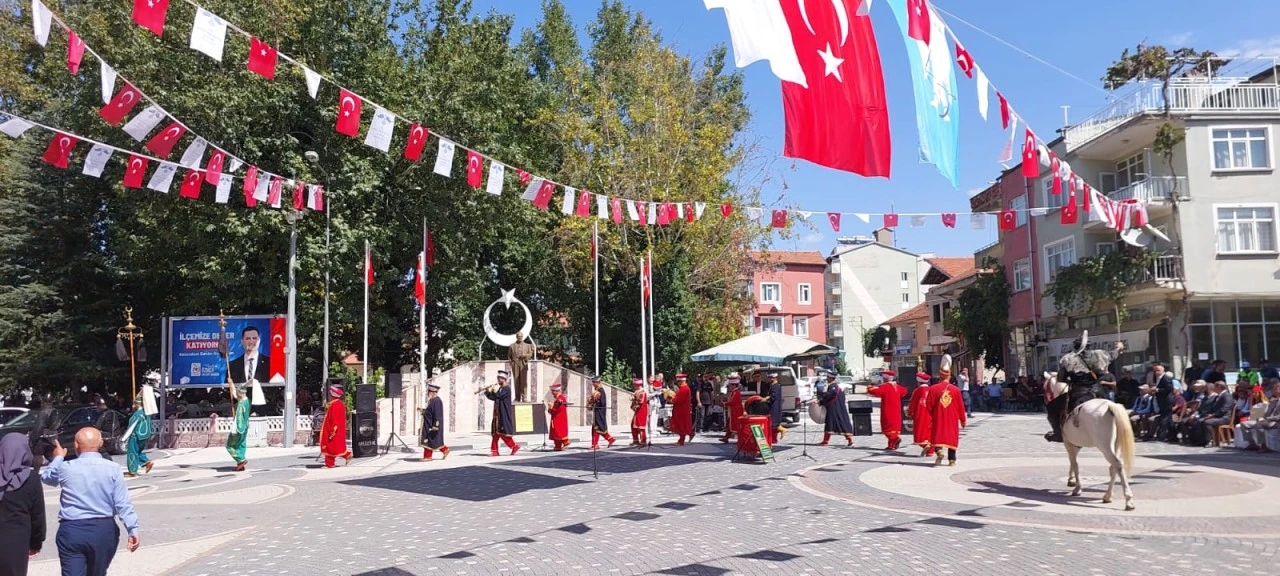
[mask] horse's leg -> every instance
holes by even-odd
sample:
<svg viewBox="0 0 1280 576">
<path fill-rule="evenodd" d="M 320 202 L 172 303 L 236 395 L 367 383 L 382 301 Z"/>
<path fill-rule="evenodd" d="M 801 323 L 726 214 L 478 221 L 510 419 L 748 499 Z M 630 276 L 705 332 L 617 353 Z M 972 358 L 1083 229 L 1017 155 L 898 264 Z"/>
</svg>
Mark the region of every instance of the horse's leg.
<svg viewBox="0 0 1280 576">
<path fill-rule="evenodd" d="M 1113 498 L 1113 492 L 1116 476 L 1122 467 L 1119 457 L 1116 453 L 1115 442 L 1116 438 L 1114 416 L 1108 411 L 1094 431 L 1100 436 L 1096 440 L 1096 445 L 1109 464 L 1109 479 L 1106 491 L 1101 502 L 1107 504 L 1111 503 Z"/>
<path fill-rule="evenodd" d="M 1077 456 L 1081 448 L 1068 442 L 1064 442 L 1069 458 L 1069 464 L 1068 486 L 1074 488 L 1070 495 L 1075 496 L 1080 495 L 1082 487 L 1079 477 Z"/>
</svg>

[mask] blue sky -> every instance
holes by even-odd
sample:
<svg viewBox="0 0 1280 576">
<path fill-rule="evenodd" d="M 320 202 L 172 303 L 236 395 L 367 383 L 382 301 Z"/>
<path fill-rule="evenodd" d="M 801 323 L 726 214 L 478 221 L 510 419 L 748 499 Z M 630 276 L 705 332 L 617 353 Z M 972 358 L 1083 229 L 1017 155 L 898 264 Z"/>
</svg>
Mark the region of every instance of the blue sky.
<svg viewBox="0 0 1280 576">
<path fill-rule="evenodd" d="M 1080 0 L 1034 3 L 1005 0 L 931 0 L 934 5 L 1088 82 L 1083 83 L 1034 60 L 951 18 L 944 17 L 987 76 L 1040 136 L 1051 139 L 1063 124 L 1063 106 L 1069 106 L 1069 120 L 1076 123 L 1106 105 L 1108 94 L 1100 89 L 1099 77 L 1122 50 L 1143 41 L 1230 53 L 1280 55 L 1280 3 L 1273 0 L 1230 0 L 1231 10 L 1214 10 L 1202 0 Z M 791 205 L 817 212 L 968 212 L 968 196 L 985 188 L 1000 172 L 998 157 L 1008 135 L 1000 129 L 998 106 L 993 93 L 986 123 L 978 116 L 974 83 L 957 70 L 960 105 L 960 189 L 952 188 L 933 166 L 918 164 L 914 103 L 904 42 L 885 0 L 873 0 L 871 13 L 884 69 L 893 143 L 892 179 L 870 179 L 782 157 L 783 116 L 779 83 L 763 61 L 744 69 L 752 120 L 744 139 L 758 142 L 765 161 L 772 163 L 775 184 L 766 188 L 761 202 Z M 716 45 L 729 45 L 729 33 L 721 10 L 707 11 L 699 0 L 631 0 L 626 3 L 646 13 L 670 44 L 696 60 Z M 896 235 L 899 247 L 946 256 L 971 255 L 974 250 L 997 239 L 994 218 L 985 231 L 971 230 L 962 216 L 956 229 L 945 229 L 937 218 L 930 218 L 925 227 L 912 228 L 904 217 Z M 802 227 L 791 238 L 775 240 L 773 248 L 830 251 L 836 237 L 823 218 L 815 217 L 812 229 Z M 476 8 L 514 14 L 519 28 L 529 27 L 540 19 L 540 1 L 475 0 Z M 580 30 L 594 16 L 601 3 L 597 0 L 563 0 Z M 879 224 L 875 216 L 869 225 L 845 215 L 841 235 L 868 234 Z"/>
</svg>

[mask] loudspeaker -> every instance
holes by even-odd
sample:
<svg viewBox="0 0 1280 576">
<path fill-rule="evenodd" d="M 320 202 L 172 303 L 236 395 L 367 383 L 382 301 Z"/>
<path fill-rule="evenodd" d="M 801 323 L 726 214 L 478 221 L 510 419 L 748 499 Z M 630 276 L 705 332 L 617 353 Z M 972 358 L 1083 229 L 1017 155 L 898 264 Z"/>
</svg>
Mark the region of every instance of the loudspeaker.
<svg viewBox="0 0 1280 576">
<path fill-rule="evenodd" d="M 871 419 L 872 411 L 872 400 L 851 400 L 847 402 L 853 426 L 853 434 L 856 436 L 872 436 L 872 423 Z"/>
<path fill-rule="evenodd" d="M 371 384 L 364 384 L 356 386 L 355 405 L 355 412 L 376 413 L 376 393 L 375 386 Z"/>
<path fill-rule="evenodd" d="M 362 413 L 358 412 L 350 417 L 349 429 L 351 434 L 351 450 L 354 457 L 370 457 L 377 456 L 379 449 L 377 435 L 377 413 Z"/>
<path fill-rule="evenodd" d="M 402 393 L 402 383 L 403 375 L 399 373 L 386 374 L 385 398 L 399 398 Z"/>
</svg>

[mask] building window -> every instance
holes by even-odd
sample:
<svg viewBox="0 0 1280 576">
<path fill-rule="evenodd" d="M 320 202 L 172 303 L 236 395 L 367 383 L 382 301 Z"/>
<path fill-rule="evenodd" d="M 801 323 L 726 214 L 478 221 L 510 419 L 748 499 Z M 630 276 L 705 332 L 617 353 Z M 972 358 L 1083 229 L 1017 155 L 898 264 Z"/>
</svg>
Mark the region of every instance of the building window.
<svg viewBox="0 0 1280 576">
<path fill-rule="evenodd" d="M 762 304 L 776 304 L 780 305 L 782 302 L 781 287 L 781 283 L 760 283 L 760 296 Z"/>
<path fill-rule="evenodd" d="M 1044 251 L 1044 255 L 1046 283 L 1054 281 L 1059 270 L 1075 263 L 1076 258 L 1073 238 L 1068 238 L 1045 246 Z"/>
<path fill-rule="evenodd" d="M 1014 292 L 1028 290 L 1032 287 L 1032 272 L 1031 263 L 1029 257 L 1015 261 L 1014 266 Z"/>
<path fill-rule="evenodd" d="M 1016 226 L 1020 227 L 1026 224 L 1028 217 L 1027 208 L 1028 208 L 1026 195 L 1024 194 L 1013 199 L 1010 203 L 1009 209 L 1015 211 L 1016 217 Z"/>
<path fill-rule="evenodd" d="M 1215 205 L 1215 212 L 1218 234 L 1217 249 L 1219 254 L 1271 253 L 1276 251 L 1275 205 Z"/>
<path fill-rule="evenodd" d="M 1146 179 L 1147 175 L 1145 165 L 1145 158 L 1146 152 L 1144 151 L 1116 163 L 1116 171 L 1115 175 L 1116 179 L 1115 185 L 1117 189 L 1123 188 L 1142 181 Z"/>
<path fill-rule="evenodd" d="M 801 337 L 807 338 L 809 334 L 808 325 L 808 318 L 793 318 L 793 335 Z"/>
<path fill-rule="evenodd" d="M 1095 256 L 1101 256 L 1116 252 L 1116 242 L 1098 242 L 1095 246 Z"/>
<path fill-rule="evenodd" d="M 909 303 L 910 301 L 910 294 L 908 293 L 903 293 L 902 296 L 902 302 L 905 303 Z"/>
<path fill-rule="evenodd" d="M 934 305 L 931 307 L 932 317 L 932 322 L 936 324 L 942 322 L 942 307 L 939 305 Z"/>
<path fill-rule="evenodd" d="M 901 282 L 905 282 L 909 281 L 909 273 L 907 272 L 901 272 L 900 277 Z"/>
<path fill-rule="evenodd" d="M 1280 358 L 1280 301 L 1275 300 L 1263 301 L 1250 300 L 1246 301 L 1192 301 L 1189 326 L 1191 335 L 1192 357 L 1197 357 L 1202 353 L 1208 354 L 1211 359 L 1221 359 L 1227 363 L 1227 372 L 1237 371 L 1242 360 L 1251 362 L 1255 368 L 1260 360 Z"/>
<path fill-rule="evenodd" d="M 783 319 L 780 317 L 761 317 L 761 331 L 768 332 L 783 333 Z"/>
<path fill-rule="evenodd" d="M 811 285 L 807 283 L 802 283 L 798 285 L 798 304 L 807 305 L 812 303 L 812 296 Z"/>
<path fill-rule="evenodd" d="M 1270 168 L 1268 130 L 1264 126 L 1255 128 L 1212 129 L 1212 145 L 1214 170 L 1242 170 Z"/>
<path fill-rule="evenodd" d="M 1044 206 L 1048 209 L 1053 209 L 1060 208 L 1064 203 L 1068 195 L 1065 190 L 1061 193 L 1056 195 L 1052 193 L 1052 185 L 1053 181 L 1052 174 L 1041 180 L 1042 186 L 1042 191 L 1044 199 Z M 1064 179 L 1062 186 L 1065 188 L 1069 185 Z"/>
</svg>

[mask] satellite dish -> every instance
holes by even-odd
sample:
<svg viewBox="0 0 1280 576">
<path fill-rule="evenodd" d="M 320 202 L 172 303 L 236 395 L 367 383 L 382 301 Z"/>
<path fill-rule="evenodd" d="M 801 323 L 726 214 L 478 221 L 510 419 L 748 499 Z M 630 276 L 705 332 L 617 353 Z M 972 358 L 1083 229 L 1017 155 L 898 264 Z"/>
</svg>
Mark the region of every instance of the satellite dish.
<svg viewBox="0 0 1280 576">
<path fill-rule="evenodd" d="M 1142 228 L 1142 230 L 1166 243 L 1170 243 L 1172 241 L 1165 234 L 1158 229 L 1154 227 L 1149 224 L 1145 224 Z"/>
<path fill-rule="evenodd" d="M 1147 248 L 1152 244 L 1153 238 L 1144 233 L 1144 229 L 1130 229 L 1120 233 L 1120 239 L 1129 245 L 1141 248 Z"/>
</svg>

